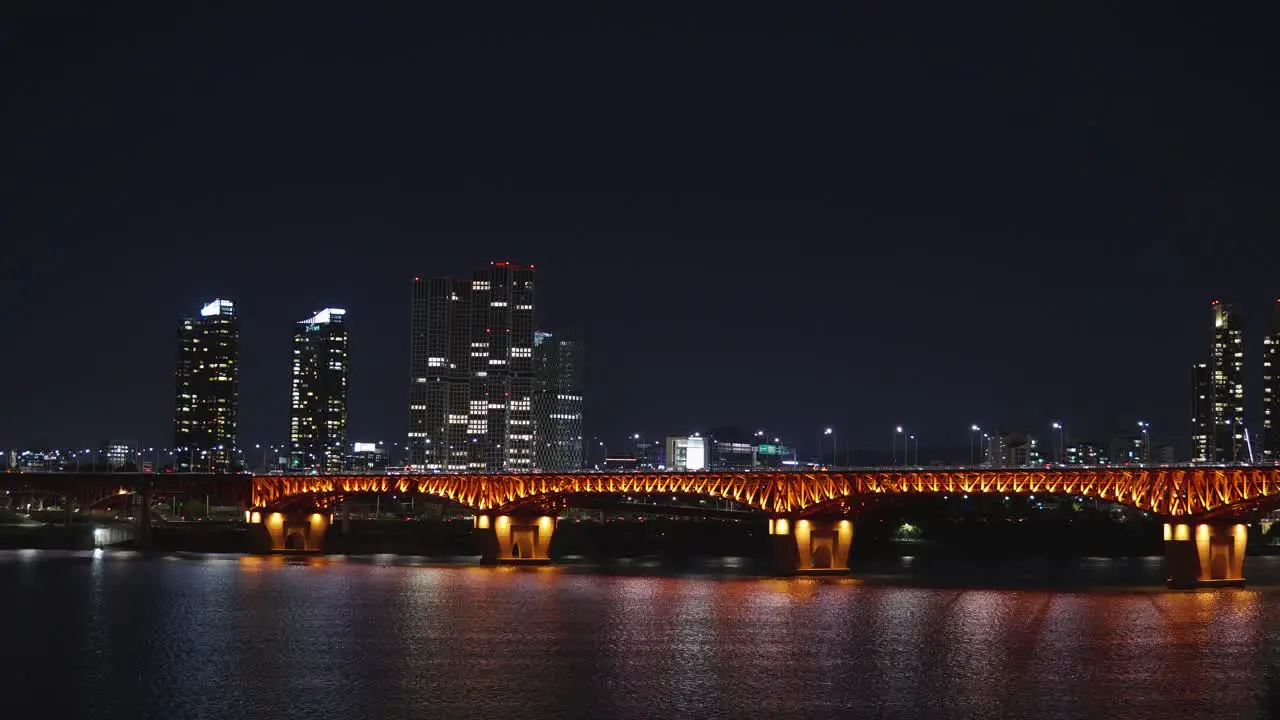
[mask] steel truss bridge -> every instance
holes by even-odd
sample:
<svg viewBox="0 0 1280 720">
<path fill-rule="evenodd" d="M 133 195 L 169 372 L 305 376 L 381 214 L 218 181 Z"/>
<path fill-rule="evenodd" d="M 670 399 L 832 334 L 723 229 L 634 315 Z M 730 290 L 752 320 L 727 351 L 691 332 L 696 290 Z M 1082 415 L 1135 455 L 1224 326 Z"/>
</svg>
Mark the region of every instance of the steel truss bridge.
<svg viewBox="0 0 1280 720">
<path fill-rule="evenodd" d="M 1164 534 L 1169 586 L 1183 588 L 1244 584 L 1243 565 L 1249 531 L 1243 520 L 1280 502 L 1280 468 L 1274 467 L 1170 467 L 1069 468 L 981 470 L 968 468 L 803 472 L 584 473 L 326 476 L 266 476 L 252 478 L 253 511 L 247 513 L 252 533 L 263 551 L 316 551 L 322 549 L 325 535 L 349 497 L 369 493 L 418 494 L 471 507 L 485 562 L 550 562 L 558 510 L 614 496 L 680 495 L 733 501 L 766 515 L 778 572 L 847 572 L 854 531 L 853 517 L 867 504 L 883 499 L 952 495 L 1071 495 L 1127 505 L 1165 519 Z"/>
<path fill-rule="evenodd" d="M 847 572 L 854 531 L 852 517 L 877 500 L 948 495 L 1068 495 L 1127 505 L 1165 520 L 1166 565 L 1171 588 L 1244 584 L 1243 565 L 1249 531 L 1246 521 L 1280 504 L 1280 467 L 1237 466 L 1225 467 L 1172 466 L 1022 469 L 955 468 L 806 471 L 363 475 L 264 475 L 4 473 L 0 478 L 4 490 L 53 490 L 90 503 L 113 493 L 139 492 L 145 507 L 160 492 L 212 493 L 215 498 L 236 498 L 245 510 L 253 545 L 263 552 L 322 551 L 326 534 L 350 499 L 361 494 L 413 494 L 458 504 L 472 509 L 474 525 L 486 562 L 548 562 L 559 510 L 608 501 L 609 497 L 677 495 L 732 501 L 766 516 L 779 572 Z M 140 513 L 138 533 L 144 543 L 149 534 L 150 513 Z"/>
<path fill-rule="evenodd" d="M 644 472 L 600 473 L 254 476 L 251 494 L 253 507 L 270 510 L 307 506 L 326 508 L 346 496 L 370 493 L 415 494 L 449 501 L 483 513 L 543 512 L 571 505 L 576 497 L 610 495 L 688 495 L 733 501 L 771 515 L 800 517 L 821 514 L 850 514 L 860 503 L 882 498 L 960 494 L 1041 495 L 1070 495 L 1123 504 L 1165 518 L 1206 518 L 1227 515 L 1244 515 L 1280 501 L 1280 467 L 1175 467 L 1143 468 L 1023 469 L 921 469 L 861 471 L 696 472 L 674 473 Z"/>
</svg>

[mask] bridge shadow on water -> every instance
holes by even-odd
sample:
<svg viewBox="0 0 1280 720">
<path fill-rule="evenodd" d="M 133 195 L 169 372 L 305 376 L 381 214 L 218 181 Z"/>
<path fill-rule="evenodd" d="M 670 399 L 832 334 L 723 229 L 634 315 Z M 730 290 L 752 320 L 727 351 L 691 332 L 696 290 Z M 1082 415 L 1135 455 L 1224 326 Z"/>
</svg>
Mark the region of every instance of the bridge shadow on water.
<svg viewBox="0 0 1280 720">
<path fill-rule="evenodd" d="M 853 584 L 869 587 L 906 587 L 965 590 L 1035 590 L 1061 592 L 1166 592 L 1163 556 L 1118 558 L 1029 555 L 948 558 L 909 556 L 859 558 L 848 573 L 802 577 L 803 582 Z M 567 575 L 703 579 L 711 581 L 755 580 L 778 577 L 769 558 L 757 556 L 679 557 L 649 555 L 610 558 L 563 555 L 552 565 L 483 566 L 478 555 L 433 556 L 392 554 L 239 556 L 178 552 L 167 556 L 193 562 L 218 562 L 238 556 L 253 566 L 324 566 L 334 564 L 371 565 L 401 568 L 429 568 L 500 574 L 517 573 L 549 573 Z M 1248 556 L 1244 567 L 1250 591 L 1280 592 L 1280 556 Z M 121 553 L 122 557 L 136 557 L 137 553 Z"/>
<path fill-rule="evenodd" d="M 478 555 L 411 555 L 387 553 L 339 555 L 283 555 L 267 556 L 233 553 L 175 552 L 141 552 L 130 550 L 0 550 L 0 563 L 25 562 L 38 557 L 43 563 L 68 564 L 117 563 L 159 558 L 179 562 L 209 564 L 233 563 L 246 570 L 286 567 L 323 567 L 333 565 L 374 565 L 397 568 L 428 568 L 499 574 L 520 573 L 549 573 L 561 575 L 682 578 L 715 581 L 739 581 L 777 578 L 769 559 L 761 556 L 677 557 L 650 555 L 611 558 L 563 555 L 552 565 L 510 566 L 483 566 Z M 847 584 L 868 587 L 903 587 L 963 590 L 989 590 L 1073 592 L 1166 592 L 1163 556 L 1114 558 L 1047 555 L 939 557 L 903 555 L 856 558 L 849 572 L 791 579 L 799 582 Z M 1250 592 L 1280 593 L 1280 555 L 1257 555 L 1246 558 L 1245 571 Z"/>
</svg>

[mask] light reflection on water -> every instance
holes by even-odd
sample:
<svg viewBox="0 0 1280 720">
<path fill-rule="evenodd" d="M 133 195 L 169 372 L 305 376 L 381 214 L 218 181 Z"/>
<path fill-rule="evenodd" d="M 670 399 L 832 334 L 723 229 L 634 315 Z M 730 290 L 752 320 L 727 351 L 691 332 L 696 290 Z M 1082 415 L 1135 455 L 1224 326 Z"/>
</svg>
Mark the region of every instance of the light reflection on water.
<svg viewBox="0 0 1280 720">
<path fill-rule="evenodd" d="M 1244 590 L 1168 594 L 1147 582 L 1160 563 L 1085 559 L 1063 578 L 1099 578 L 1112 589 L 966 589 L 918 575 L 897 577 L 909 584 L 863 578 L 775 578 L 747 576 L 731 565 L 693 568 L 694 577 L 597 573 L 581 568 L 492 568 L 438 564 L 423 558 L 295 558 L 222 555 L 12 551 L 0 553 L 0 599 L 6 646 L 21 666 L 0 676 L 5 717 L 167 718 L 292 717 L 726 717 L 1272 717 L 1280 699 L 1280 582 L 1280 560 L 1249 558 L 1254 585 Z"/>
</svg>

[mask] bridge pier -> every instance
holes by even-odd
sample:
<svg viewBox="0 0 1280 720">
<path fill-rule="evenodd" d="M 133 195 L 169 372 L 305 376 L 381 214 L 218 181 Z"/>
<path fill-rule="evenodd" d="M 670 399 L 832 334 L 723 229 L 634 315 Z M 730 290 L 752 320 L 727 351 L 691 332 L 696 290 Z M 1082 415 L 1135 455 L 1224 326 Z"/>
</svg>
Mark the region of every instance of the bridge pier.
<svg viewBox="0 0 1280 720">
<path fill-rule="evenodd" d="M 253 550 L 260 553 L 281 552 L 319 552 L 323 550 L 325 536 L 332 520 L 330 515 L 320 510 L 315 510 L 286 513 L 256 509 L 248 513 L 249 530 Z"/>
<path fill-rule="evenodd" d="M 1199 523 L 1165 523 L 1165 529 L 1167 584 L 1170 589 L 1186 589 L 1206 587 L 1244 587 L 1243 565 L 1248 533 L 1248 527 L 1242 523 L 1203 522 Z"/>
<path fill-rule="evenodd" d="M 779 574 L 810 574 L 847 573 L 849 568 L 848 560 L 854 532 L 852 520 L 848 518 L 806 518 L 796 519 L 785 516 L 775 516 L 769 520 L 769 533 L 773 542 L 775 566 Z"/>
<path fill-rule="evenodd" d="M 137 518 L 136 539 L 136 546 L 140 549 L 145 550 L 150 549 L 151 543 L 152 513 L 152 486 L 149 479 L 143 479 L 138 490 L 138 498 L 141 503 Z"/>
<path fill-rule="evenodd" d="M 482 562 L 486 564 L 545 564 L 550 562 L 550 546 L 558 518 L 553 516 L 503 515 L 477 514 L 474 520 L 474 527 L 481 544 Z"/>
</svg>

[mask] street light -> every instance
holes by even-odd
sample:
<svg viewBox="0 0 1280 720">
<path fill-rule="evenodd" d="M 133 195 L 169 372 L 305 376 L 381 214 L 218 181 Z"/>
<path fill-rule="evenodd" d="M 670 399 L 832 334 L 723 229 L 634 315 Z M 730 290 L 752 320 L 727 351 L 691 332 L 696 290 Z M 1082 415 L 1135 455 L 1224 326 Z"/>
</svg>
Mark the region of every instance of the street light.
<svg viewBox="0 0 1280 720">
<path fill-rule="evenodd" d="M 837 436 L 833 428 L 828 427 L 824 430 L 823 435 L 832 437 L 833 443 L 833 452 L 832 465 L 834 466 L 838 464 L 837 450 L 838 446 Z M 818 461 L 821 462 L 822 458 L 822 454 L 821 435 L 819 438 L 819 446 Z"/>
<path fill-rule="evenodd" d="M 980 431 L 980 427 L 976 424 L 972 424 L 970 430 L 970 465 L 975 464 L 975 448 L 977 435 Z"/>
<path fill-rule="evenodd" d="M 1054 431 L 1054 453 L 1056 462 L 1061 463 L 1065 448 L 1065 433 L 1062 423 L 1055 421 L 1050 425 Z"/>
<path fill-rule="evenodd" d="M 918 457 L 918 440 L 915 435 L 909 435 L 907 440 L 914 444 L 915 453 L 914 462 L 912 460 L 909 449 L 904 446 L 904 454 L 905 456 L 904 461 L 908 464 L 915 466 L 919 466 Z"/>
<path fill-rule="evenodd" d="M 1144 421 L 1138 421 L 1138 426 L 1141 430 L 1143 438 L 1143 464 L 1149 464 L 1150 452 L 1149 432 L 1150 424 Z"/>
<path fill-rule="evenodd" d="M 899 425 L 895 427 L 895 434 L 891 436 L 892 442 L 892 462 L 895 467 L 897 465 L 896 456 L 897 436 L 903 434 L 903 427 Z M 906 462 L 905 453 L 905 444 L 904 447 L 904 463 Z"/>
</svg>

